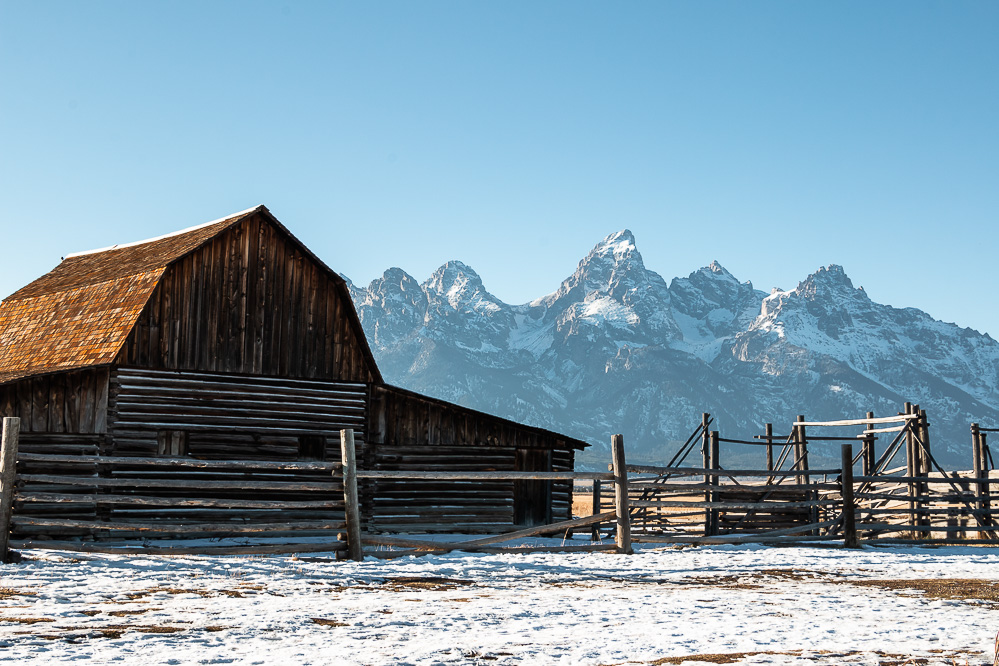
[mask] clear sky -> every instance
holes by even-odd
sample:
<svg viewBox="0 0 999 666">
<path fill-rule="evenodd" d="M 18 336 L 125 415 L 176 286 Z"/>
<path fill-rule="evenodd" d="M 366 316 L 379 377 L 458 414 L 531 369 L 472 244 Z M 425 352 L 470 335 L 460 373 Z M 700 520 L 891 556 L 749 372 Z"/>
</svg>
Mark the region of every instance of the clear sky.
<svg viewBox="0 0 999 666">
<path fill-rule="evenodd" d="M 488 289 L 507 302 L 521 303 L 552 291 L 594 244 L 611 232 L 630 227 L 648 266 L 670 279 L 716 261 L 759 288 L 791 287 L 819 267 L 836 262 L 878 302 L 920 308 L 939 318 L 999 335 L 999 2 L 376 2 L 28 2 L 0 0 L 0 291 L 5 296 L 50 269 L 67 253 L 147 238 L 208 221 L 263 203 L 328 264 L 362 285 L 396 265 L 422 280 L 447 259 L 461 259 L 480 272 Z"/>
</svg>

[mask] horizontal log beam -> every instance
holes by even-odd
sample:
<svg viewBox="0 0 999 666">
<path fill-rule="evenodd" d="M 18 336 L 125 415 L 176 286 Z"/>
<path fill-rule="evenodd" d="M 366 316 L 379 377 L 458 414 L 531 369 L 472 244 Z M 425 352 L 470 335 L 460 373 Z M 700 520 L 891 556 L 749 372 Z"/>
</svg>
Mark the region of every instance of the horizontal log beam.
<svg viewBox="0 0 999 666">
<path fill-rule="evenodd" d="M 894 423 L 904 422 L 909 420 L 918 419 L 918 415 L 911 414 L 884 417 L 838 420 L 833 421 L 795 422 L 793 426 L 808 426 L 812 427 L 821 426 L 865 426 L 869 424 Z"/>
<path fill-rule="evenodd" d="M 661 467 L 638 465 L 628 465 L 627 470 L 629 474 L 653 474 L 677 476 L 707 476 L 730 477 L 734 476 L 743 477 L 786 477 L 799 476 L 804 473 L 814 476 L 819 475 L 837 475 L 841 473 L 840 468 L 830 469 L 811 469 L 803 471 L 799 470 L 782 470 L 778 471 L 756 470 L 700 468 L 683 468 Z M 637 480 L 629 480 L 629 485 Z"/>
<path fill-rule="evenodd" d="M 18 502 L 39 503 L 81 503 L 94 505 L 184 507 L 229 508 L 250 509 L 328 509 L 341 510 L 345 507 L 343 501 L 279 501 L 167 497 L 157 497 L 122 495 L 86 494 L 65 494 L 34 492 L 19 492 L 16 498 Z"/>
<path fill-rule="evenodd" d="M 570 480 L 578 479 L 597 480 L 613 480 L 614 476 L 610 473 L 590 472 L 553 472 L 479 471 L 451 472 L 437 471 L 431 472 L 409 471 L 375 470 L 358 470 L 357 475 L 359 479 L 376 479 L 439 480 Z"/>
<path fill-rule="evenodd" d="M 230 546 L 152 546 L 146 545 L 118 546 L 96 542 L 47 541 L 19 540 L 10 542 L 12 547 L 23 550 L 32 549 L 62 550 L 76 552 L 119 554 L 174 555 L 245 555 L 320 552 L 333 552 L 346 550 L 347 542 L 269 544 Z"/>
<path fill-rule="evenodd" d="M 117 456 L 87 456 L 35 454 L 23 453 L 18 455 L 18 462 L 59 463 L 72 463 L 106 465 L 129 465 L 159 467 L 175 467 L 205 469 L 232 470 L 242 471 L 251 469 L 312 471 L 330 473 L 341 470 L 343 464 L 332 462 L 300 461 L 283 462 L 236 460 L 204 460 L 189 458 L 164 458 Z"/>
<path fill-rule="evenodd" d="M 175 534 L 222 533 L 250 533 L 276 531 L 322 530 L 341 530 L 346 526 L 343 521 L 333 522 L 321 521 L 248 524 L 231 524 L 227 523 L 209 524 L 180 524 L 157 522 L 119 522 L 81 521 L 64 519 L 38 518 L 19 516 L 12 522 L 18 527 L 28 526 L 39 527 L 56 527 L 86 530 L 111 531 L 158 532 Z"/>
<path fill-rule="evenodd" d="M 37 483 L 90 487 L 145 488 L 193 489 L 208 490 L 266 490 L 335 492 L 339 485 L 332 481 L 325 483 L 281 482 L 267 481 L 196 481 L 190 480 L 78 477 L 47 475 L 22 474 L 17 477 L 18 481 Z"/>
<path fill-rule="evenodd" d="M 631 507 L 650 508 L 656 508 L 660 507 L 669 508 L 701 508 L 756 511 L 763 510 L 771 511 L 776 510 L 806 508 L 820 506 L 832 506 L 841 504 L 841 500 L 814 500 L 794 502 L 712 502 L 696 501 L 692 502 L 672 501 L 646 501 L 638 500 L 630 502 Z"/>
</svg>

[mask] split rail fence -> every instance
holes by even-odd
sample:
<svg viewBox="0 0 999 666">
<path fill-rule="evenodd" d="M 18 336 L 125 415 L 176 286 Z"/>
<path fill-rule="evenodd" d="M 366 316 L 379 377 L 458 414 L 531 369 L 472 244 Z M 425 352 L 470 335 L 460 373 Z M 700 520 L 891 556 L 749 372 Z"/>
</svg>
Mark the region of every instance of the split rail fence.
<svg viewBox="0 0 999 666">
<path fill-rule="evenodd" d="M 783 542 L 841 540 L 847 547 L 865 543 L 999 544 L 999 504 L 991 502 L 999 487 L 987 439 L 992 429 L 972 424 L 974 467 L 966 472 L 944 471 L 931 452 L 926 412 L 908 403 L 904 412 L 889 417 L 810 422 L 800 415 L 787 436 L 775 436 L 771 425 L 751 440 L 722 439 L 708 414 L 666 466 L 626 465 L 622 436 L 613 436 L 610 472 L 426 471 L 364 470 L 357 467 L 353 430 L 341 431 L 341 462 L 292 462 L 113 457 L 17 452 L 18 419 L 4 419 L 0 474 L 0 553 L 6 558 L 10 548 L 43 547 L 77 550 L 160 553 L 246 553 L 332 551 L 353 559 L 454 551 L 515 552 L 547 550 L 632 552 L 631 541 L 657 543 Z M 429 540 L 364 533 L 357 484 L 393 480 L 449 482 L 559 482 L 585 480 L 593 482 L 593 508 L 589 516 L 461 541 Z M 720 445 L 766 446 L 767 469 L 722 468 Z M 299 539 L 295 542 L 232 546 L 156 546 L 158 539 L 212 539 L 237 536 Z M 590 530 L 594 543 L 571 542 L 560 546 L 497 546 L 515 539 Z M 809 444 L 840 443 L 839 467 L 809 468 Z M 700 442 L 699 466 L 683 466 Z M 449 508 L 445 499 L 438 510 L 445 525 Z M 130 543 L 118 546 L 98 542 L 113 537 Z M 860 427 L 860 434 L 825 434 Z M 612 529 L 613 540 L 602 538 Z"/>
<path fill-rule="evenodd" d="M 0 456 L 0 554 L 6 560 L 11 548 L 46 548 L 98 552 L 183 554 L 192 553 L 221 554 L 336 551 L 357 560 L 364 555 L 363 547 L 393 546 L 392 550 L 376 550 L 367 554 L 383 557 L 420 552 L 560 550 L 631 551 L 626 510 L 605 512 L 594 516 L 531 527 L 502 534 L 455 542 L 423 541 L 363 533 L 358 481 L 424 480 L 466 482 L 604 480 L 626 485 L 623 440 L 617 435 L 613 441 L 615 473 L 491 471 L 487 472 L 358 470 L 354 430 L 341 430 L 341 462 L 291 462 L 71 455 L 18 451 L 19 418 L 3 420 L 3 444 Z M 525 537 L 565 532 L 599 523 L 619 522 L 614 543 L 500 548 L 496 544 Z M 284 539 L 284 543 L 218 546 L 204 545 L 203 541 L 242 536 L 263 539 Z M 442 524 L 447 524 L 448 501 L 443 499 L 439 508 Z M 203 540 L 197 545 L 153 545 L 192 539 Z M 451 507 L 452 511 L 467 511 L 467 507 Z M 617 495 L 626 502 L 626 491 Z"/>
</svg>

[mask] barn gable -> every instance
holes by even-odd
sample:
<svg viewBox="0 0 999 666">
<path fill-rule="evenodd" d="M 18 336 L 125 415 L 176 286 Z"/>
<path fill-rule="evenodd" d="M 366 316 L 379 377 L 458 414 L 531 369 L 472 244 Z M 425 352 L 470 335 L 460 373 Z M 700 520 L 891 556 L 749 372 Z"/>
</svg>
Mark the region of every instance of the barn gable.
<svg viewBox="0 0 999 666">
<path fill-rule="evenodd" d="M 222 230 L 192 251 L 168 265 L 117 357 L 117 365 L 167 370 L 183 370 L 360 382 L 381 380 L 343 279 L 323 264 L 263 208 Z"/>
<path fill-rule="evenodd" d="M 381 380 L 343 280 L 302 245 L 265 207 L 260 206 L 224 219 L 156 239 L 69 256 L 53 270 L 0 303 L 0 383 L 48 373 L 115 364 L 177 370 L 199 370 L 366 382 Z"/>
</svg>

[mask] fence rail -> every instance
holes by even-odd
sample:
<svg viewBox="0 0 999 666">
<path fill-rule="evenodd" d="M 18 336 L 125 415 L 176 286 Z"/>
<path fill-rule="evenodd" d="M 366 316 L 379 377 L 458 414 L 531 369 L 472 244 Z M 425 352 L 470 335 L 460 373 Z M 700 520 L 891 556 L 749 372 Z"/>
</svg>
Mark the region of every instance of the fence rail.
<svg viewBox="0 0 999 666">
<path fill-rule="evenodd" d="M 630 552 L 632 541 L 655 543 L 807 542 L 840 540 L 849 547 L 864 543 L 949 543 L 999 544 L 999 485 L 987 439 L 996 429 L 972 424 L 974 469 L 964 472 L 944 471 L 932 454 L 925 411 L 907 403 L 905 412 L 891 417 L 810 421 L 798 415 L 788 436 L 775 436 L 769 423 L 765 435 L 746 439 L 722 439 L 708 413 L 667 466 L 627 465 L 621 435 L 612 437 L 612 461 L 609 472 L 533 471 L 470 471 L 417 468 L 398 470 L 360 468 L 352 430 L 341 430 L 341 461 L 206 460 L 55 453 L 17 453 L 18 419 L 4 419 L 0 471 L 0 555 L 6 558 L 11 546 L 41 545 L 34 539 L 44 535 L 47 546 L 78 550 L 135 552 L 135 548 L 80 542 L 78 537 L 117 535 L 124 539 L 221 537 L 243 535 L 321 537 L 323 543 L 259 546 L 257 552 L 328 550 L 353 558 L 453 551 L 512 552 L 563 550 Z M 360 506 L 375 482 L 389 482 L 370 498 L 370 516 L 391 515 L 396 523 L 418 529 L 427 521 L 446 523 L 471 516 L 484 521 L 509 514 L 509 506 L 493 506 L 501 495 L 497 483 L 551 484 L 569 481 L 592 481 L 592 514 L 522 529 L 459 541 L 391 537 L 364 529 Z M 721 445 L 766 445 L 767 469 L 721 467 Z M 500 546 L 513 539 L 583 530 L 591 531 L 593 543 L 552 546 Z M 842 442 L 840 467 L 809 468 L 809 442 Z M 432 491 L 434 500 L 417 515 L 399 517 L 397 506 L 409 496 Z M 254 547 L 212 546 L 174 550 L 184 552 L 250 552 Z M 857 436 L 815 435 L 815 428 L 862 428 Z M 697 467 L 683 466 L 699 440 L 702 454 Z M 418 490 L 394 487 L 394 480 L 420 483 Z M 879 452 L 874 445 L 879 434 L 891 435 Z M 892 466 L 903 451 L 906 465 Z M 613 544 L 601 539 L 612 529 Z M 853 442 L 861 444 L 855 457 Z"/>
</svg>

